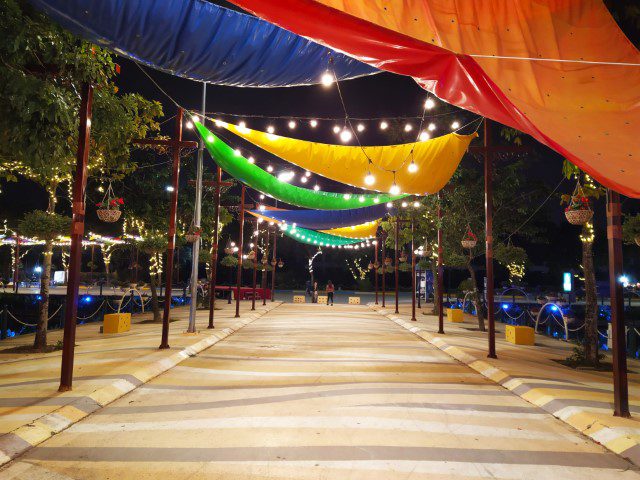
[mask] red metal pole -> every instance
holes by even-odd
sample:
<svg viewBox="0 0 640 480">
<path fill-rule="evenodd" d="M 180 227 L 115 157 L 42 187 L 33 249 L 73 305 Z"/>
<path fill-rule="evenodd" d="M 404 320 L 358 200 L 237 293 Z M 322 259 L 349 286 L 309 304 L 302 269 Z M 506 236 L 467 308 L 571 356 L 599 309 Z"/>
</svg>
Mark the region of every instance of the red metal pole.
<svg viewBox="0 0 640 480">
<path fill-rule="evenodd" d="M 411 224 L 411 231 L 412 235 L 411 240 L 411 260 L 412 282 L 412 321 L 417 321 L 416 316 L 416 261 L 415 263 L 416 258 L 414 250 L 414 221 L 412 217 Z"/>
<path fill-rule="evenodd" d="M 382 276 L 381 280 L 382 294 L 382 307 L 385 308 L 386 306 L 386 290 L 385 292 L 386 284 L 386 262 L 385 264 L 386 256 L 386 236 L 383 232 L 382 239 L 382 263 L 381 261 L 382 269 Z"/>
<path fill-rule="evenodd" d="M 73 196 L 70 258 L 69 259 L 69 276 L 65 301 L 66 305 L 64 327 L 60 385 L 59 392 L 69 391 L 72 387 L 76 328 L 82 247 L 82 239 L 84 232 L 85 208 L 85 194 L 87 179 L 87 168 L 89 153 L 92 112 L 93 86 L 85 83 L 82 88 L 81 104 L 79 114 L 79 133 L 73 189 Z"/>
<path fill-rule="evenodd" d="M 20 254 L 20 237 L 16 236 L 15 258 L 14 277 L 14 293 L 18 293 L 19 274 Z"/>
<path fill-rule="evenodd" d="M 607 200 L 607 229 L 609 264 L 610 301 L 612 340 L 612 351 L 614 398 L 614 416 L 630 417 L 628 395 L 627 365 L 626 354 L 626 333 L 624 317 L 623 292 L 623 286 L 619 279 L 623 272 L 622 241 L 621 212 L 620 194 L 608 189 Z"/>
<path fill-rule="evenodd" d="M 257 277 L 258 248 L 259 240 L 259 228 L 258 219 L 256 216 L 256 238 L 253 250 L 254 254 L 253 263 L 253 267 L 252 290 L 252 302 L 251 311 L 255 310 L 256 285 Z"/>
<path fill-rule="evenodd" d="M 437 300 L 438 310 L 438 320 L 439 326 L 438 333 L 444 334 L 443 298 L 443 248 L 442 209 L 441 205 L 442 203 L 442 196 L 440 192 L 438 192 L 438 208 L 437 212 L 438 218 L 437 241 L 438 245 L 437 254 L 437 282 L 438 296 Z"/>
<path fill-rule="evenodd" d="M 263 306 L 266 306 L 266 299 L 267 281 L 267 277 L 268 273 L 266 269 L 268 262 L 266 263 L 262 263 L 263 269 L 261 277 L 261 281 L 263 290 Z M 266 259 L 268 255 L 269 245 L 270 236 L 268 230 L 268 226 L 266 226 L 266 232 L 265 239 L 266 237 L 265 254 L 263 255 L 263 259 Z"/>
<path fill-rule="evenodd" d="M 211 274 L 210 285 L 209 318 L 208 329 L 214 329 L 214 323 L 215 297 L 217 269 L 218 248 L 219 234 L 219 215 L 221 191 L 222 170 L 219 166 L 217 169 L 217 183 L 215 189 L 214 228 L 211 251 Z"/>
<path fill-rule="evenodd" d="M 277 245 L 277 226 L 274 226 L 273 252 L 272 261 L 272 268 L 271 295 L 271 302 L 274 302 L 275 292 L 276 271 L 277 265 L 276 251 Z"/>
<path fill-rule="evenodd" d="M 242 279 L 242 275 L 243 261 L 242 257 L 243 253 L 243 244 L 244 214 L 245 194 L 246 188 L 243 183 L 241 193 L 241 203 L 239 223 L 239 243 L 238 262 L 237 279 L 236 302 L 236 307 L 235 318 L 240 318 L 240 298 Z"/>
<path fill-rule="evenodd" d="M 174 145 L 172 149 L 173 162 L 172 167 L 172 188 L 169 220 L 168 239 L 165 280 L 166 284 L 165 289 L 165 298 L 163 316 L 162 337 L 159 349 L 168 349 L 169 345 L 168 340 L 171 302 L 172 294 L 172 281 L 174 265 L 175 241 L 177 214 L 180 162 L 180 146 Z M 174 140 L 180 142 L 182 138 L 183 108 L 178 108 L 176 119 L 174 135 Z"/>
<path fill-rule="evenodd" d="M 488 358 L 497 358 L 495 342 L 494 292 L 493 255 L 493 239 L 492 234 L 493 212 L 493 184 L 492 179 L 493 173 L 492 156 L 489 152 L 489 120 L 485 118 L 484 129 L 484 157 L 485 203 L 486 269 L 486 293 L 488 328 Z"/>
<path fill-rule="evenodd" d="M 375 267 L 376 264 L 378 264 L 378 245 L 380 241 L 379 238 L 376 238 L 376 243 L 374 246 L 374 267 L 373 271 L 374 273 L 375 295 L 375 305 L 378 305 L 378 268 Z"/>
<path fill-rule="evenodd" d="M 398 314 L 399 312 L 399 297 L 398 299 L 399 291 L 399 274 L 398 261 L 399 251 L 398 253 L 399 247 L 399 218 L 400 217 L 396 216 L 395 229 L 395 264 L 394 268 L 395 276 L 395 313 Z"/>
</svg>

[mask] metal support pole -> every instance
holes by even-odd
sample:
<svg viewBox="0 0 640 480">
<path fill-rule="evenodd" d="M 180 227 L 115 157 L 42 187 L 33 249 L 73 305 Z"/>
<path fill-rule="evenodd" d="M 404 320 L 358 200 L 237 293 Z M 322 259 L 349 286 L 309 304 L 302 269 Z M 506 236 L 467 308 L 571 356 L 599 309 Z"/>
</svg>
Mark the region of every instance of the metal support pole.
<svg viewBox="0 0 640 480">
<path fill-rule="evenodd" d="M 244 236 L 243 229 L 244 231 L 245 195 L 246 187 L 243 183 L 241 193 L 241 204 L 239 222 L 239 241 L 238 262 L 237 279 L 236 302 L 236 307 L 235 318 L 240 318 L 240 297 L 242 282 L 243 257 L 242 259 L 244 243 L 243 245 Z"/>
<path fill-rule="evenodd" d="M 374 246 L 374 267 L 373 271 L 374 273 L 375 295 L 375 305 L 378 305 L 378 270 L 379 266 L 378 262 L 378 248 L 379 240 L 380 239 L 376 238 L 376 243 Z M 377 268 L 376 269 L 375 265 L 378 264 Z"/>
<path fill-rule="evenodd" d="M 272 267 L 271 293 L 271 302 L 274 302 L 275 293 L 276 277 L 277 260 L 276 256 L 277 240 L 277 235 L 278 231 L 277 226 L 274 226 L 273 246 Z"/>
<path fill-rule="evenodd" d="M 438 207 L 437 212 L 438 218 L 437 241 L 437 280 L 438 298 L 433 301 L 437 301 L 438 309 L 438 322 L 439 326 L 438 333 L 444 334 L 443 296 L 443 240 L 442 217 L 443 219 L 442 210 L 442 196 L 440 192 L 438 194 Z"/>
<path fill-rule="evenodd" d="M 381 261 L 382 269 L 381 287 L 382 289 L 382 307 L 385 308 L 386 306 L 386 293 L 385 289 L 386 285 L 386 262 L 385 264 L 386 256 L 386 235 L 382 235 L 382 252 L 381 250 L 382 256 L 382 263 Z"/>
<path fill-rule="evenodd" d="M 486 293 L 488 328 L 488 358 L 497 358 L 495 342 L 494 292 L 493 255 L 493 239 L 492 235 L 493 217 L 493 184 L 492 179 L 493 173 L 492 156 L 489 151 L 489 120 L 485 118 L 484 129 L 484 164 L 485 198 L 486 258 L 486 278 L 487 280 Z"/>
<path fill-rule="evenodd" d="M 263 306 L 266 306 L 266 299 L 267 279 L 268 272 L 266 270 L 268 263 L 262 263 L 263 269 L 261 279 L 262 286 L 263 292 Z M 268 230 L 268 225 L 266 228 L 266 233 L 265 237 L 266 239 L 265 252 L 263 256 L 263 260 L 268 258 L 269 244 L 270 236 Z"/>
<path fill-rule="evenodd" d="M 395 276 L 395 313 L 399 315 L 399 270 L 398 266 L 399 254 L 399 217 L 396 217 L 395 228 L 395 264 L 394 268 Z"/>
<path fill-rule="evenodd" d="M 93 95 L 93 85 L 85 84 L 82 88 L 81 104 L 79 114 L 79 134 L 73 188 L 72 210 L 71 243 L 69 262 L 69 276 L 65 301 L 66 305 L 64 324 L 62 359 L 59 392 L 70 391 L 72 387 L 76 328 L 82 247 L 82 239 L 84 232 L 85 208 L 85 194 L 87 179 L 87 167 L 89 154 Z"/>
<path fill-rule="evenodd" d="M 217 183 L 215 187 L 215 195 L 214 228 L 211 251 L 211 276 L 209 290 L 210 299 L 209 300 L 209 318 L 208 329 L 214 329 L 214 318 L 216 286 L 217 264 L 218 253 L 219 229 L 219 215 L 221 191 L 222 170 L 219 166 L 217 169 Z"/>
<path fill-rule="evenodd" d="M 180 146 L 174 145 L 172 149 L 173 162 L 172 167 L 172 188 L 169 220 L 168 239 L 165 280 L 165 298 L 163 314 L 162 337 L 159 349 L 168 349 L 169 345 L 168 341 L 170 313 L 172 294 L 172 285 L 174 262 L 178 193 L 179 184 L 180 158 Z M 182 140 L 182 131 L 183 109 L 179 107 L 176 116 L 175 125 L 174 140 L 178 142 Z"/>
<path fill-rule="evenodd" d="M 411 223 L 411 261 L 412 283 L 412 316 L 411 321 L 417 321 L 416 316 L 416 256 L 414 250 L 414 221 L 412 218 Z"/>
<path fill-rule="evenodd" d="M 15 256 L 14 277 L 14 293 L 18 293 L 19 285 L 19 276 L 20 254 L 20 237 L 16 236 Z"/>
<path fill-rule="evenodd" d="M 630 417 L 628 395 L 627 365 L 626 354 L 626 331 L 624 318 L 623 291 L 623 286 L 619 279 L 623 271 L 622 242 L 621 213 L 620 194 L 608 189 L 607 196 L 607 229 L 609 264 L 610 304 L 611 314 L 612 350 L 614 397 L 614 416 Z"/>
<path fill-rule="evenodd" d="M 256 285 L 257 277 L 258 250 L 259 238 L 259 226 L 258 219 L 256 216 L 256 238 L 253 250 L 254 254 L 253 263 L 252 290 L 252 301 L 251 310 L 254 311 L 255 309 Z"/>
<path fill-rule="evenodd" d="M 192 249 L 191 289 L 190 290 L 191 298 L 189 314 L 189 322 L 187 332 L 192 333 L 196 332 L 196 316 L 198 283 L 199 261 L 199 255 L 201 242 L 201 238 L 199 235 L 197 239 L 193 244 Z M 202 193 L 203 185 L 203 163 L 204 143 L 201 136 L 199 140 L 197 159 L 197 166 L 195 190 L 194 225 L 196 229 L 200 229 L 201 219 Z M 206 82 L 202 83 L 202 94 L 201 113 L 204 120 L 206 112 Z"/>
</svg>

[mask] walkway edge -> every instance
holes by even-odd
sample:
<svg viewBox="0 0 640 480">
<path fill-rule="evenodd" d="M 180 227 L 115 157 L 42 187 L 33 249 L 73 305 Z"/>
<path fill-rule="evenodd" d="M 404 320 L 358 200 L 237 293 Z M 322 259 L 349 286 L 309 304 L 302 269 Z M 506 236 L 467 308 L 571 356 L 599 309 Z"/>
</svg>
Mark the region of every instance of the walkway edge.
<svg viewBox="0 0 640 480">
<path fill-rule="evenodd" d="M 366 304 L 379 314 L 385 317 L 446 353 L 453 358 L 466 365 L 490 380 L 502 386 L 526 401 L 541 408 L 609 450 L 640 466 L 640 442 L 636 433 L 625 427 L 614 427 L 604 424 L 592 411 L 570 403 L 565 399 L 555 396 L 544 389 L 527 385 L 527 379 L 512 376 L 487 360 L 480 360 L 458 347 L 450 345 L 442 338 L 393 313 L 389 310 L 380 308 L 370 303 Z"/>
<path fill-rule="evenodd" d="M 126 379 L 118 379 L 96 390 L 89 395 L 84 396 L 49 413 L 26 425 L 0 436 L 0 466 L 4 465 L 41 443 L 107 405 L 120 398 L 187 359 L 212 346 L 236 332 L 279 306 L 283 302 L 275 302 L 267 305 L 265 309 L 255 313 L 244 315 L 232 326 L 219 330 L 214 330 L 212 334 L 183 349 L 164 358 L 156 360 L 147 366 L 125 375 Z"/>
</svg>

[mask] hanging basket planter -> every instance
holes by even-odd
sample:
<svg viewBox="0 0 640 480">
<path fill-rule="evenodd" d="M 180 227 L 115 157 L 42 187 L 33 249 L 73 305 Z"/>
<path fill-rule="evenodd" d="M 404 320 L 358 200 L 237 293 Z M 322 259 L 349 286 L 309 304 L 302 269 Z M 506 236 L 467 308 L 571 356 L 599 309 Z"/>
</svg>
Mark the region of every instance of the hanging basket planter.
<svg viewBox="0 0 640 480">
<path fill-rule="evenodd" d="M 270 262 L 273 267 L 275 267 L 277 263 L 278 262 L 274 259 L 272 259 L 271 262 Z"/>
<path fill-rule="evenodd" d="M 384 262 L 385 266 L 390 266 L 392 263 L 392 259 L 388 257 L 386 258 L 385 258 Z"/>
<path fill-rule="evenodd" d="M 636 245 L 640 246 L 640 235 L 636 235 L 638 236 L 635 236 L 634 240 L 636 244 Z"/>
<path fill-rule="evenodd" d="M 96 210 L 98 218 L 102 221 L 108 223 L 113 223 L 119 220 L 120 216 L 121 218 L 122 211 L 118 209 L 110 209 L 100 208 Z"/>
<path fill-rule="evenodd" d="M 96 204 L 97 208 L 96 212 L 99 219 L 104 222 L 109 223 L 114 223 L 120 219 L 122 212 L 120 209 L 124 202 L 122 197 L 116 197 L 113 191 L 111 183 L 110 182 L 107 190 L 101 202 Z"/>
<path fill-rule="evenodd" d="M 583 225 L 590 221 L 593 216 L 593 211 L 591 208 L 589 200 L 585 194 L 579 182 L 578 182 L 570 200 L 569 204 L 565 209 L 565 215 L 569 223 L 576 225 Z"/>
<path fill-rule="evenodd" d="M 404 263 L 407 262 L 408 256 L 403 252 L 402 251 L 399 257 L 399 261 L 400 263 Z"/>
<path fill-rule="evenodd" d="M 256 257 L 256 252 L 253 250 L 251 250 L 247 255 L 247 259 L 250 260 L 254 260 Z"/>
<path fill-rule="evenodd" d="M 475 234 L 474 234 L 471 229 L 468 225 L 467 231 L 464 236 L 461 242 L 462 247 L 469 250 L 474 248 L 477 244 L 477 238 Z"/>
<path fill-rule="evenodd" d="M 281 260 L 279 260 L 277 265 L 278 265 L 279 268 L 282 268 L 284 266 L 284 262 Z"/>
</svg>

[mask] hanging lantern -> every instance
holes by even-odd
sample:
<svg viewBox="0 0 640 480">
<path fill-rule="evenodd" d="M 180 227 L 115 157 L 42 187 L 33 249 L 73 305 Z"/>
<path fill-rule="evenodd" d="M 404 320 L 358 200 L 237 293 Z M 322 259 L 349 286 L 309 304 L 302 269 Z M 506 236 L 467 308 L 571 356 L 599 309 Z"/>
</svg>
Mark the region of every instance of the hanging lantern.
<svg viewBox="0 0 640 480">
<path fill-rule="evenodd" d="M 386 257 L 384 260 L 384 262 L 386 266 L 390 266 L 392 263 L 392 259 L 390 257 Z"/>
<path fill-rule="evenodd" d="M 191 226 L 185 235 L 185 240 L 190 243 L 194 243 L 198 241 L 201 237 L 202 229 L 192 224 Z"/>
<path fill-rule="evenodd" d="M 224 252 L 228 255 L 232 255 L 234 252 L 233 248 L 230 242 L 227 242 L 227 244 L 225 247 Z"/>
<path fill-rule="evenodd" d="M 96 211 L 98 218 L 102 221 L 109 223 L 117 222 L 123 212 L 119 208 L 125 203 L 121 197 L 116 197 L 114 193 L 110 182 L 106 192 L 101 202 L 96 205 L 98 207 Z"/>
<path fill-rule="evenodd" d="M 405 263 L 406 262 L 408 258 L 404 251 L 403 250 L 400 254 L 399 258 L 399 262 L 401 263 Z"/>
<path fill-rule="evenodd" d="M 580 183 L 578 182 L 572 196 L 569 204 L 565 209 L 565 215 L 570 224 L 577 225 L 583 225 L 590 221 L 593 216 L 593 211 L 591 208 L 589 200 L 584 193 Z"/>
<path fill-rule="evenodd" d="M 464 236 L 461 242 L 463 248 L 467 249 L 471 249 L 475 247 L 477 243 L 477 238 L 475 234 L 474 234 L 471 229 L 468 225 L 467 231 Z"/>
<path fill-rule="evenodd" d="M 284 266 L 284 262 L 280 259 L 278 262 L 278 267 L 281 268 Z"/>
<path fill-rule="evenodd" d="M 254 260 L 256 257 L 256 252 L 253 250 L 251 250 L 247 255 L 247 259 L 250 260 Z"/>
</svg>

